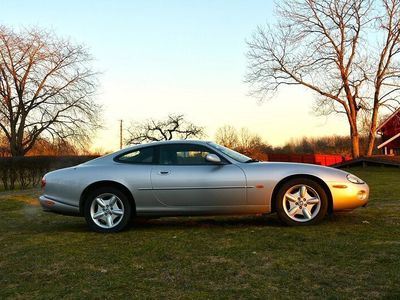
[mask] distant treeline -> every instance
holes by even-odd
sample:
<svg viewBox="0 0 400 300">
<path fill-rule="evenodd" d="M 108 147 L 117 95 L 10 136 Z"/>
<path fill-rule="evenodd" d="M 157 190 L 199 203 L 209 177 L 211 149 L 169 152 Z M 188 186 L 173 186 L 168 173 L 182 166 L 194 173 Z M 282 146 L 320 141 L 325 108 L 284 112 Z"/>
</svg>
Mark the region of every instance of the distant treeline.
<svg viewBox="0 0 400 300">
<path fill-rule="evenodd" d="M 351 140 L 349 136 L 326 136 L 324 137 L 304 137 L 297 139 L 292 139 L 282 147 L 269 147 L 268 151 L 271 153 L 290 153 L 313 154 L 338 154 L 344 156 L 351 155 Z M 360 149 L 363 154 L 365 149 L 366 150 L 368 143 L 367 137 L 360 137 Z"/>
<path fill-rule="evenodd" d="M 0 157 L 0 178 L 3 189 L 8 190 L 12 190 L 16 188 L 26 188 L 38 186 L 44 174 L 52 170 L 68 167 L 80 164 L 99 156 L 30 156 L 28 157 Z"/>
<path fill-rule="evenodd" d="M 69 156 L 84 155 L 88 156 L 93 155 L 100 155 L 103 151 L 99 150 L 91 151 L 87 150 L 87 147 L 83 147 L 80 145 L 75 145 L 67 141 L 63 140 L 51 140 L 43 138 L 38 138 L 34 146 L 27 152 L 25 156 Z M 10 157 L 11 155 L 10 147 L 5 137 L 0 135 L 0 157 Z"/>
<path fill-rule="evenodd" d="M 332 154 L 346 156 L 352 156 L 351 138 L 348 136 L 337 136 L 337 135 L 318 137 L 303 137 L 295 139 L 292 139 L 283 146 L 272 146 L 259 135 L 250 131 L 248 128 L 242 128 L 238 129 L 230 125 L 225 125 L 217 129 L 215 137 L 216 142 L 229 148 L 231 148 L 254 158 L 262 159 L 268 154 Z M 360 147 L 361 153 L 365 153 L 368 144 L 368 140 L 367 136 L 360 136 Z"/>
<path fill-rule="evenodd" d="M 344 136 L 331 136 L 327 137 L 304 137 L 297 139 L 292 139 L 283 146 L 272 146 L 262 141 L 254 143 L 247 147 L 242 146 L 234 147 L 234 149 L 253 158 L 261 160 L 267 160 L 269 154 L 325 154 L 340 155 L 344 157 L 348 157 L 351 156 L 351 141 L 350 137 Z M 366 137 L 362 137 L 360 141 L 360 148 L 363 152 L 368 145 L 368 141 Z M 375 154 L 379 154 L 379 150 L 375 149 Z"/>
</svg>

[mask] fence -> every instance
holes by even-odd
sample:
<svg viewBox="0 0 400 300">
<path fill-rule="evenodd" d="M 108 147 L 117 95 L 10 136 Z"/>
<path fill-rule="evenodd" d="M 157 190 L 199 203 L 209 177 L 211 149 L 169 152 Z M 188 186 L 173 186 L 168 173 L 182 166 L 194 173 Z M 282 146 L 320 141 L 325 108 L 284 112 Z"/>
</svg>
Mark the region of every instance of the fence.
<svg viewBox="0 0 400 300">
<path fill-rule="evenodd" d="M 268 154 L 268 161 L 272 161 L 293 162 L 306 163 L 322 165 L 327 166 L 346 161 L 352 158 L 349 156 L 334 155 L 318 154 Z"/>
<path fill-rule="evenodd" d="M 73 166 L 95 158 L 98 156 L 30 156 L 32 157 L 6 157 L 0 158 L 0 178 L 2 185 L 5 190 L 12 190 L 16 188 L 25 188 L 38 186 L 44 174 L 52 170 Z"/>
</svg>

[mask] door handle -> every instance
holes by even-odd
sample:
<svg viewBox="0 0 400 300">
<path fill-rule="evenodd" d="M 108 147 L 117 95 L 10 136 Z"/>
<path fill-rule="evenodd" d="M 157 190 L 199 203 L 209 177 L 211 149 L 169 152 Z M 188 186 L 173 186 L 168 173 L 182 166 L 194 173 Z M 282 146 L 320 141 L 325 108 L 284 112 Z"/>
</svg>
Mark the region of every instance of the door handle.
<svg viewBox="0 0 400 300">
<path fill-rule="evenodd" d="M 171 172 L 167 171 L 160 171 L 159 174 L 162 175 L 167 175 Z"/>
</svg>

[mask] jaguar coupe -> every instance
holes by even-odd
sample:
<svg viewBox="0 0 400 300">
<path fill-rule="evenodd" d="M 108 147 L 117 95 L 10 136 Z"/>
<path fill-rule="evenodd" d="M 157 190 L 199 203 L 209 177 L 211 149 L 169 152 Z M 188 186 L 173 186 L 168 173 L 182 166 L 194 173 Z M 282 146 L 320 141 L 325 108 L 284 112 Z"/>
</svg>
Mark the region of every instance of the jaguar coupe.
<svg viewBox="0 0 400 300">
<path fill-rule="evenodd" d="M 90 228 L 99 232 L 116 232 L 125 228 L 131 219 L 136 217 L 153 218 L 172 216 L 259 214 L 277 213 L 283 224 L 300 226 L 316 224 L 321 221 L 325 215 L 338 211 L 351 210 L 367 204 L 370 189 L 364 181 L 354 175 L 338 169 L 316 165 L 296 163 L 270 162 L 260 162 L 213 142 L 184 140 L 157 142 L 133 146 L 73 167 L 53 171 L 46 174 L 42 180 L 43 194 L 38 198 L 44 210 L 63 214 L 83 216 Z"/>
</svg>

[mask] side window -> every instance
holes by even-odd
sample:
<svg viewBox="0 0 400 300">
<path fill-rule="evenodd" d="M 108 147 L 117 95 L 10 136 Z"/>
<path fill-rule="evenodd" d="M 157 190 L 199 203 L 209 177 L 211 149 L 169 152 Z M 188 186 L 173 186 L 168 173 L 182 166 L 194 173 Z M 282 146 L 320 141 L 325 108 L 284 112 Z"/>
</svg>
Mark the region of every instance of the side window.
<svg viewBox="0 0 400 300">
<path fill-rule="evenodd" d="M 177 144 L 167 145 L 160 146 L 160 164 L 165 165 L 202 165 L 213 164 L 210 162 L 206 161 L 205 157 L 210 153 L 215 153 L 207 148 L 199 145 Z"/>
<path fill-rule="evenodd" d="M 154 147 L 149 147 L 145 148 L 134 150 L 130 152 L 125 153 L 117 158 L 116 161 L 121 162 L 129 163 L 142 164 L 149 164 L 153 163 L 154 151 Z"/>
</svg>

